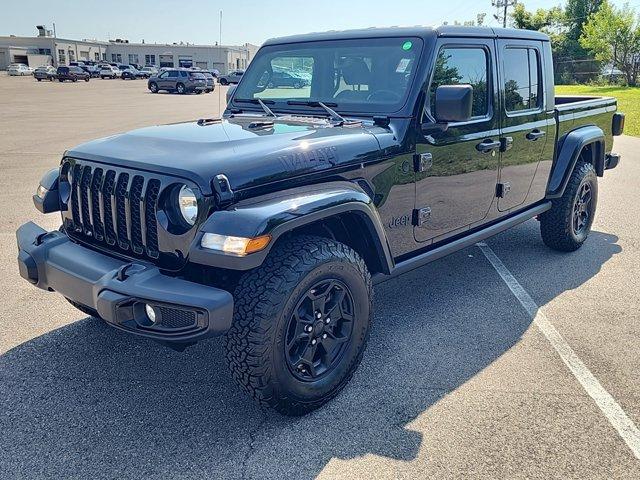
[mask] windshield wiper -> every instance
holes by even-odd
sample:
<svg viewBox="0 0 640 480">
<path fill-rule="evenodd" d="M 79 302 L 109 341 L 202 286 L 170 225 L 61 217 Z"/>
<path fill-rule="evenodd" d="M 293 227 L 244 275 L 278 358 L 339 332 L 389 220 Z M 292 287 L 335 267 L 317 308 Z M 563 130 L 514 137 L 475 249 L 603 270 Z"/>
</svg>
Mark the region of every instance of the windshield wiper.
<svg viewBox="0 0 640 480">
<path fill-rule="evenodd" d="M 264 101 L 258 97 L 254 99 L 234 99 L 234 102 L 243 103 L 248 103 L 257 104 L 261 106 L 261 107 L 267 115 L 277 118 L 277 116 L 267 105 L 267 103 L 274 104 L 275 102 L 271 100 Z"/>
<path fill-rule="evenodd" d="M 286 102 L 289 105 L 296 105 L 314 107 L 319 107 L 324 109 L 330 115 L 332 119 L 339 122 L 343 124 L 351 123 L 343 117 L 330 107 L 335 107 L 339 106 L 335 103 L 325 103 L 318 101 L 304 101 L 290 100 Z"/>
</svg>

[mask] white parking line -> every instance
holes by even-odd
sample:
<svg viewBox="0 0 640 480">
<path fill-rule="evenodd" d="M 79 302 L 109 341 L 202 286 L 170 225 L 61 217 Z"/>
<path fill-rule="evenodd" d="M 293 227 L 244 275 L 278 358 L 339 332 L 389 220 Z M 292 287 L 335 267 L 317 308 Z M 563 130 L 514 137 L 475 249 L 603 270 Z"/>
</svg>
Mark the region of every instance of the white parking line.
<svg viewBox="0 0 640 480">
<path fill-rule="evenodd" d="M 532 298 L 524 289 L 493 251 L 485 242 L 476 244 L 533 320 L 533 322 L 548 340 L 569 369 L 603 413 L 607 419 L 632 451 L 636 458 L 640 461 L 640 431 L 637 427 L 611 395 L 606 391 L 597 379 L 580 359 L 561 335 L 550 322 Z"/>
</svg>

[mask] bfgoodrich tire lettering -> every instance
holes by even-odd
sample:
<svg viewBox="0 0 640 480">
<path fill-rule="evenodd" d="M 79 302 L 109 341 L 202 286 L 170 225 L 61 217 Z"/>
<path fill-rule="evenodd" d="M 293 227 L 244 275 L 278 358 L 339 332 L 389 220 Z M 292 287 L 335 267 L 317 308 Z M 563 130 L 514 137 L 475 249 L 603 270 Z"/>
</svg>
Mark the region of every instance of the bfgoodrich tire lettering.
<svg viewBox="0 0 640 480">
<path fill-rule="evenodd" d="M 594 219 L 597 203 L 597 178 L 594 167 L 590 163 L 580 162 L 576 166 L 570 178 L 562 197 L 552 200 L 552 208 L 540 216 L 540 225 L 543 242 L 549 247 L 555 250 L 569 252 L 579 249 L 587 239 Z"/>
<path fill-rule="evenodd" d="M 360 363 L 367 342 L 371 320 L 371 279 L 365 263 L 355 251 L 343 244 L 321 237 L 302 236 L 286 239 L 274 247 L 262 266 L 244 275 L 241 279 L 234 293 L 235 304 L 234 323 L 225 338 L 226 359 L 235 380 L 261 405 L 272 408 L 286 415 L 303 415 L 319 407 L 337 395 L 350 379 Z M 314 380 L 294 375 L 287 361 L 286 348 L 290 320 L 302 297 L 319 284 L 333 279 L 347 287 L 353 301 L 353 323 L 349 331 L 349 340 L 337 364 Z"/>
</svg>

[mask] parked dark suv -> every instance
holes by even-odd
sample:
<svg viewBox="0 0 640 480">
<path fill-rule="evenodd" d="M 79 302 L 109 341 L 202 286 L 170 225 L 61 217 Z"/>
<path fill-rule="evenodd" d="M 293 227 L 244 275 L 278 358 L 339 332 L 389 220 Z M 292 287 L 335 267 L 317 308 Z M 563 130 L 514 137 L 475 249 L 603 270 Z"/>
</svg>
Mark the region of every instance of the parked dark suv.
<svg viewBox="0 0 640 480">
<path fill-rule="evenodd" d="M 83 80 L 87 82 L 90 80 L 90 74 L 85 71 L 79 66 L 61 66 L 57 68 L 56 76 L 60 82 L 67 80 L 75 82 L 79 80 Z"/>
<path fill-rule="evenodd" d="M 177 69 L 169 69 L 151 77 L 148 81 L 148 88 L 152 93 L 156 93 L 161 90 L 176 92 L 180 94 L 184 94 L 190 92 L 201 93 L 207 90 L 207 82 L 205 76 L 199 72 Z"/>
</svg>

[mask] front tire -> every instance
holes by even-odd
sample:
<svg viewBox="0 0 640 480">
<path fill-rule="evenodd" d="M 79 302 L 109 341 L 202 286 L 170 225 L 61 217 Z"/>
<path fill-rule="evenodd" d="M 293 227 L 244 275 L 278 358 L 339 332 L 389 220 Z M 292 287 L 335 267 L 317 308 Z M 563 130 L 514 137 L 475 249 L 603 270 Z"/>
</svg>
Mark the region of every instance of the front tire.
<svg viewBox="0 0 640 480">
<path fill-rule="evenodd" d="M 315 410 L 336 396 L 349 381 L 360 363 L 367 342 L 372 315 L 372 289 L 370 275 L 362 258 L 353 250 L 344 244 L 321 237 L 301 236 L 286 239 L 276 245 L 261 267 L 245 274 L 240 280 L 234 294 L 235 303 L 234 322 L 225 339 L 226 359 L 235 380 L 258 402 L 285 415 L 300 416 Z"/>
<path fill-rule="evenodd" d="M 178 94 L 185 94 L 186 92 L 185 86 L 181 83 L 178 83 L 176 87 L 176 90 Z"/>
<path fill-rule="evenodd" d="M 157 93 L 158 91 L 158 86 L 155 82 L 151 82 L 149 85 L 149 89 L 151 92 L 152 93 Z"/>
<path fill-rule="evenodd" d="M 552 208 L 540 216 L 540 225 L 543 242 L 552 249 L 565 252 L 575 251 L 583 245 L 590 233 L 596 210 L 598 189 L 596 172 L 592 164 L 584 162 L 579 162 L 572 173 L 562 197 L 552 200 Z"/>
</svg>

